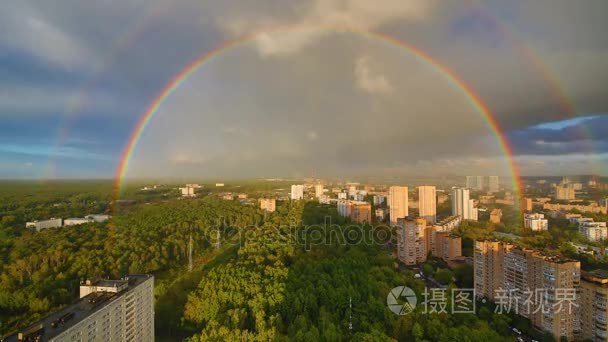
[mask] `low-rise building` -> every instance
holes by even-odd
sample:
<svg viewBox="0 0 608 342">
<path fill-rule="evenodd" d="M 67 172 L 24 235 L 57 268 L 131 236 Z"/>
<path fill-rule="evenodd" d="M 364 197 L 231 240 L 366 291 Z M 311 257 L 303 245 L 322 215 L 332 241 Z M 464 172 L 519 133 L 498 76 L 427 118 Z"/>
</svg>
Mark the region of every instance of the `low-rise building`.
<svg viewBox="0 0 608 342">
<path fill-rule="evenodd" d="M 93 220 L 94 222 L 101 223 L 108 221 L 110 219 L 110 215 L 104 214 L 92 214 L 85 216 L 85 218 Z"/>
<path fill-rule="evenodd" d="M 84 224 L 94 222 L 93 219 L 91 219 L 86 217 L 84 218 L 68 218 L 64 220 L 64 226 L 70 226 Z"/>
<path fill-rule="evenodd" d="M 259 199 L 260 205 L 260 209 L 264 210 L 268 212 L 272 212 L 276 211 L 276 199 L 274 198 L 261 198 Z"/>
<path fill-rule="evenodd" d="M 449 232 L 460 225 L 462 222 L 462 217 L 458 215 L 454 216 L 450 216 L 436 223 L 435 222 L 436 231 L 443 232 Z"/>
<path fill-rule="evenodd" d="M 533 213 L 529 214 L 525 213 L 527 214 L 524 214 L 524 226 L 526 229 L 530 229 L 532 231 L 543 231 L 548 230 L 548 220 L 544 218 L 544 214 L 537 213 Z"/>
<path fill-rule="evenodd" d="M 584 204 L 580 204 L 572 203 L 568 204 L 552 203 L 543 203 L 543 209 L 546 210 L 564 211 L 565 212 L 573 210 L 577 210 L 581 212 L 598 213 L 608 214 L 608 208 L 600 206 L 597 202 L 594 202 L 588 205 Z"/>
<path fill-rule="evenodd" d="M 579 225 L 579 231 L 584 237 L 590 241 L 595 242 L 608 239 L 608 228 L 605 222 L 585 222 Z"/>
<path fill-rule="evenodd" d="M 44 229 L 62 227 L 64 221 L 60 218 L 50 218 L 52 219 L 38 221 L 28 222 L 26 224 L 26 228 L 35 228 L 38 232 Z"/>
<path fill-rule="evenodd" d="M 501 222 L 502 214 L 502 210 L 497 208 L 494 208 L 490 213 L 490 222 L 495 223 L 497 223 L 496 224 Z"/>
</svg>

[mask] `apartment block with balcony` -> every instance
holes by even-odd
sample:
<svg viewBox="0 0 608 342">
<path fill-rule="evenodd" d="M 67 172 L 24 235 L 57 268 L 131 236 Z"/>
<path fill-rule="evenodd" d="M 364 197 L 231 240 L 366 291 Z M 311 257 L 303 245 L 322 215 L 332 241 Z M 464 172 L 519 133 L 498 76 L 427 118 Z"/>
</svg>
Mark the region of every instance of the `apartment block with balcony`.
<svg viewBox="0 0 608 342">
<path fill-rule="evenodd" d="M 80 298 L 77 302 L 49 315 L 12 336 L 7 337 L 3 341 L 47 341 L 51 342 L 68 341 L 154 341 L 154 277 L 150 275 L 129 275 L 123 279 L 115 280 L 87 281 L 80 286 Z"/>
<path fill-rule="evenodd" d="M 581 332 L 581 321 L 579 315 L 580 300 L 577 295 L 580 287 L 580 262 L 557 256 L 544 255 L 537 251 L 520 247 L 510 243 L 491 240 L 481 240 L 475 242 L 474 266 L 474 283 L 476 295 L 496 301 L 500 290 L 509 293 L 508 300 L 511 305 L 511 310 L 529 319 L 533 325 L 539 329 L 549 332 L 557 338 L 563 337 L 571 341 Z M 574 298 L 567 303 L 563 303 L 563 296 L 565 292 L 572 293 Z M 540 291 L 540 296 L 536 296 L 536 291 Z M 534 295 L 530 296 L 532 290 Z"/>
<path fill-rule="evenodd" d="M 427 253 L 427 241 L 426 236 L 427 228 L 425 219 L 421 218 L 411 219 L 403 218 L 398 220 L 397 227 L 398 225 L 397 237 L 398 241 L 397 245 L 398 259 L 407 265 L 414 265 L 422 263 L 426 261 Z"/>
</svg>

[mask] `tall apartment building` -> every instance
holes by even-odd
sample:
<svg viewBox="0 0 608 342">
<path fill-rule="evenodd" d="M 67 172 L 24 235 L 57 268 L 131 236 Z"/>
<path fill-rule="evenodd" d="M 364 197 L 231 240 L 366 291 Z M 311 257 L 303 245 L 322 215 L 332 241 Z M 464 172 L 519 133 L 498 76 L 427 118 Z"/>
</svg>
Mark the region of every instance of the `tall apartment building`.
<svg viewBox="0 0 608 342">
<path fill-rule="evenodd" d="M 574 200 L 575 198 L 575 189 L 573 185 L 571 184 L 560 184 L 555 187 L 555 199 L 558 200 Z"/>
<path fill-rule="evenodd" d="M 393 226 L 398 223 L 398 219 L 405 218 L 409 215 L 408 206 L 408 187 L 404 186 L 391 186 L 389 189 L 388 201 L 389 209 L 390 222 Z"/>
<path fill-rule="evenodd" d="M 276 211 L 276 199 L 274 198 L 261 198 L 259 199 L 260 205 L 260 209 L 264 210 L 268 212 L 272 212 Z"/>
<path fill-rule="evenodd" d="M 426 224 L 426 220 L 422 218 L 411 219 L 405 218 L 400 218 L 398 221 L 398 226 L 397 237 L 398 241 L 397 246 L 398 259 L 407 265 L 414 265 L 422 263 L 426 261 L 427 251 L 426 247 L 427 241 L 425 235 L 427 227 Z"/>
<path fill-rule="evenodd" d="M 436 220 L 436 190 L 435 186 L 418 186 L 419 201 L 419 216 L 423 218 L 430 224 L 434 224 Z"/>
<path fill-rule="evenodd" d="M 291 188 L 291 199 L 294 200 L 302 200 L 304 197 L 304 186 L 302 185 L 292 185 Z"/>
<path fill-rule="evenodd" d="M 487 297 L 497 303 L 505 300 L 513 312 L 528 318 L 535 327 L 551 333 L 557 338 L 565 337 L 570 341 L 581 331 L 577 294 L 580 284 L 580 262 L 566 259 L 556 256 L 545 256 L 536 251 L 522 248 L 508 243 L 484 240 L 475 242 L 474 267 L 474 280 L 476 296 Z M 572 296 L 570 300 L 563 302 L 561 297 L 567 292 Z M 526 291 L 535 291 L 532 296 Z"/>
<path fill-rule="evenodd" d="M 499 192 L 500 189 L 499 184 L 499 177 L 497 176 L 489 176 L 488 181 L 488 192 L 494 193 Z"/>
<path fill-rule="evenodd" d="M 154 341 L 154 278 L 150 275 L 130 275 L 120 280 L 100 280 L 96 282 L 87 282 L 80 287 L 80 299 L 76 303 L 54 313 L 31 325 L 16 335 L 8 337 L 4 341 L 43 341 L 47 342 L 76 341 Z"/>
<path fill-rule="evenodd" d="M 513 245 L 499 241 L 485 240 L 480 241 L 475 241 L 474 260 L 474 286 L 476 296 L 488 298 L 494 301 L 495 293 L 495 289 L 499 289 L 503 284 L 504 256 L 509 250 L 513 248 Z"/>
<path fill-rule="evenodd" d="M 481 176 L 467 176 L 466 179 L 466 188 L 474 190 L 479 190 L 477 191 L 483 190 L 483 177 Z"/>
<path fill-rule="evenodd" d="M 323 184 L 319 184 L 321 183 L 315 185 L 315 197 L 318 198 L 323 195 L 324 191 L 324 189 Z"/>
<path fill-rule="evenodd" d="M 524 216 L 524 228 L 529 229 L 532 231 L 544 231 L 548 230 L 548 220 L 544 218 L 544 214 L 533 213 L 528 214 L 527 212 Z"/>
<path fill-rule="evenodd" d="M 430 251 L 432 252 L 433 256 L 440 258 L 447 262 L 462 257 L 462 244 L 461 237 L 455 236 L 448 232 L 434 232 L 434 237 L 433 237 Z"/>
<path fill-rule="evenodd" d="M 371 215 L 372 209 L 370 203 L 360 201 L 344 200 L 338 200 L 337 204 L 337 208 L 338 214 L 344 217 L 349 217 L 353 222 L 360 223 L 371 223 Z"/>
<path fill-rule="evenodd" d="M 469 217 L 468 219 L 472 221 L 478 221 L 478 209 L 477 207 L 474 199 L 469 199 L 468 212 L 469 210 Z"/>
<path fill-rule="evenodd" d="M 460 216 L 464 219 L 468 219 L 469 215 L 468 207 L 469 199 L 469 190 L 462 188 L 454 188 L 452 191 L 452 216 Z"/>
<path fill-rule="evenodd" d="M 608 273 L 605 271 L 595 271 L 593 272 L 581 272 L 580 303 L 581 339 L 593 341 L 608 341 Z"/>
<path fill-rule="evenodd" d="M 524 210 L 530 212 L 533 210 L 533 203 L 532 198 L 523 198 L 522 203 L 523 204 L 521 204 Z"/>
<path fill-rule="evenodd" d="M 371 223 L 372 208 L 370 203 L 364 202 L 352 202 L 352 207 L 350 215 L 350 219 L 354 222 L 361 223 L 359 224 L 367 223 Z"/>
</svg>

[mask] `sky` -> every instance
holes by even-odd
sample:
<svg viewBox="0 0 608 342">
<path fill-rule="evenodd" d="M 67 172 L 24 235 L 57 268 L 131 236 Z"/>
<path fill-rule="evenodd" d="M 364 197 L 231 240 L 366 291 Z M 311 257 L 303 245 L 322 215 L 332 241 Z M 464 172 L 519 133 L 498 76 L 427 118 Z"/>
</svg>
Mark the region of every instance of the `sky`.
<svg viewBox="0 0 608 342">
<path fill-rule="evenodd" d="M 48 1 L 4 0 L 0 18 L 0 178 L 112 178 L 138 120 L 171 80 L 195 58 L 237 39 L 243 40 L 208 60 L 166 98 L 138 141 L 127 173 L 128 177 L 273 177 L 401 175 L 452 175 L 485 174 L 509 175 L 508 159 L 486 121 L 461 88 L 430 63 L 403 48 L 366 34 L 376 32 L 416 47 L 466 83 L 490 109 L 513 153 L 512 157 L 522 175 L 608 174 L 608 20 L 608 2 L 602 0 L 472 1 L 404 0 L 306 0 L 214 1 L 198 0 Z"/>
</svg>

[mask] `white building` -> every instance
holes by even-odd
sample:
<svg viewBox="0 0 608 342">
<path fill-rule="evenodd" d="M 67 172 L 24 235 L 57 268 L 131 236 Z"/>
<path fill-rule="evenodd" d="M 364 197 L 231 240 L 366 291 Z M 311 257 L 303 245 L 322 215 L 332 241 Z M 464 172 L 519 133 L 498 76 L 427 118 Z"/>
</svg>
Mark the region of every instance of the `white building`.
<svg viewBox="0 0 608 342">
<path fill-rule="evenodd" d="M 349 197 L 350 197 L 354 196 L 357 192 L 357 186 L 355 185 L 349 185 L 348 188 L 348 193 Z"/>
<path fill-rule="evenodd" d="M 533 231 L 544 231 L 548 230 L 548 220 L 544 218 L 544 214 L 534 213 L 527 214 L 527 212 L 524 216 L 524 227 Z"/>
<path fill-rule="evenodd" d="M 346 200 L 348 198 L 348 194 L 344 192 L 339 192 L 337 195 L 339 200 Z"/>
<path fill-rule="evenodd" d="M 428 224 L 434 224 L 436 220 L 436 190 L 435 186 L 419 186 L 418 188 L 419 200 L 418 198 L 419 208 L 419 216 L 425 219 Z"/>
<path fill-rule="evenodd" d="M 404 186 L 392 186 L 389 188 L 388 203 L 390 211 L 389 215 L 390 217 L 390 223 L 395 226 L 398 223 L 398 219 L 402 218 L 406 218 L 409 214 L 408 201 L 408 187 Z"/>
<path fill-rule="evenodd" d="M 84 217 L 91 220 L 93 220 L 94 222 L 101 223 L 109 220 L 110 216 L 111 215 L 101 214 L 91 214 Z"/>
<path fill-rule="evenodd" d="M 48 220 L 47 220 L 28 222 L 26 224 L 26 228 L 35 228 L 38 232 L 44 229 L 60 227 L 62 227 L 64 221 L 60 218 L 52 218 Z"/>
<path fill-rule="evenodd" d="M 489 192 L 494 193 L 499 192 L 500 189 L 499 184 L 499 177 L 497 176 L 489 176 L 488 181 L 488 190 Z"/>
<path fill-rule="evenodd" d="M 337 211 L 339 215 L 345 217 L 349 217 L 352 206 L 350 205 L 351 201 L 347 200 L 338 200 L 337 203 Z"/>
<path fill-rule="evenodd" d="M 608 237 L 608 230 L 606 222 L 583 222 L 579 227 L 579 231 L 584 237 L 590 241 L 595 242 L 607 239 Z"/>
<path fill-rule="evenodd" d="M 304 197 L 304 186 L 302 185 L 292 185 L 291 188 L 291 199 L 294 200 L 302 200 Z"/>
<path fill-rule="evenodd" d="M 462 221 L 462 217 L 460 216 L 450 216 L 438 222 L 434 225 L 435 229 L 435 231 L 440 232 L 449 232 L 460 225 Z"/>
<path fill-rule="evenodd" d="M 195 195 L 194 191 L 194 187 L 186 186 L 187 187 L 180 188 L 180 190 L 183 198 L 184 197 L 194 197 Z"/>
<path fill-rule="evenodd" d="M 102 280 L 95 282 L 88 282 L 80 286 L 80 299 L 74 304 L 66 307 L 50 315 L 22 330 L 17 335 L 8 337 L 5 341 L 50 341 L 54 342 L 63 341 L 154 341 L 154 277 L 150 275 L 131 275 L 121 280 Z"/>
<path fill-rule="evenodd" d="M 475 205 L 475 201 L 470 198 L 470 193 L 469 189 L 459 188 L 454 188 L 452 192 L 452 216 L 460 216 L 464 220 L 478 220 L 478 211 Z"/>
<path fill-rule="evenodd" d="M 478 221 L 478 209 L 475 204 L 475 200 L 473 199 L 469 199 L 468 212 L 468 219 L 472 221 Z"/>
<path fill-rule="evenodd" d="M 64 220 L 64 226 L 70 226 L 84 224 L 94 222 L 93 219 L 85 217 L 86 218 L 68 218 Z"/>
<path fill-rule="evenodd" d="M 358 201 L 360 202 L 365 200 L 365 195 L 361 194 L 362 193 L 358 193 L 353 196 L 353 200 Z"/>
<path fill-rule="evenodd" d="M 373 204 L 376 206 L 378 206 L 384 203 L 386 199 L 386 197 L 381 195 L 374 195 L 373 198 Z"/>
<path fill-rule="evenodd" d="M 573 217 L 569 218 L 569 222 L 572 224 L 575 224 L 580 227 L 583 224 L 589 222 L 594 222 L 594 218 L 582 217 L 580 215 L 577 217 Z"/>
</svg>

